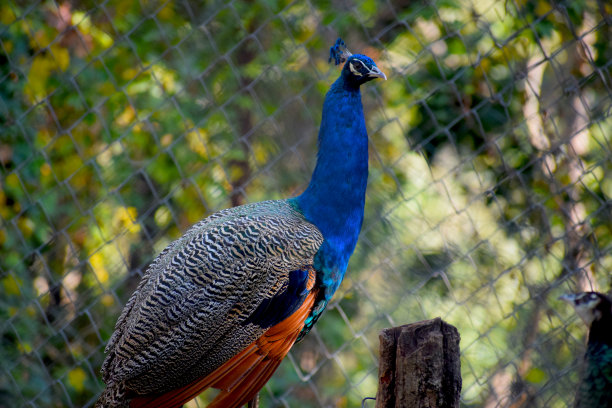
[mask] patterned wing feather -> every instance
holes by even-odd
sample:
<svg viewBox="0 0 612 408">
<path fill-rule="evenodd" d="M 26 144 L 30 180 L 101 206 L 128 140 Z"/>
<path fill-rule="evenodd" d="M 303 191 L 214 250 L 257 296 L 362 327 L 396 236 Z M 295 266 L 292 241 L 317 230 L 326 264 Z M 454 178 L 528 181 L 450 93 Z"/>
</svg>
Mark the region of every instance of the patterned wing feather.
<svg viewBox="0 0 612 408">
<path fill-rule="evenodd" d="M 208 408 L 237 408 L 249 402 L 269 379 L 296 340 L 314 304 L 316 293 L 313 289 L 315 278 L 314 273 L 309 273 L 307 286 L 308 294 L 300 306 L 287 318 L 270 328 L 260 337 L 207 376 L 200 378 L 185 386 L 157 396 L 139 398 L 133 399 L 130 407 L 135 408 L 153 406 L 160 408 L 180 407 L 207 388 L 214 387 L 222 390 Z"/>
<path fill-rule="evenodd" d="M 211 373 L 262 335 L 266 328 L 248 320 L 261 304 L 285 290 L 289 283 L 291 272 L 309 267 L 323 240 L 322 234 L 286 201 L 269 201 L 222 211 L 193 226 L 186 234 L 163 251 L 150 266 L 121 316 L 107 348 L 108 355 L 103 366 L 103 373 L 106 384 L 121 383 L 138 394 L 162 393 L 188 384 Z M 218 344 L 224 344 L 224 348 L 219 351 Z"/>
</svg>

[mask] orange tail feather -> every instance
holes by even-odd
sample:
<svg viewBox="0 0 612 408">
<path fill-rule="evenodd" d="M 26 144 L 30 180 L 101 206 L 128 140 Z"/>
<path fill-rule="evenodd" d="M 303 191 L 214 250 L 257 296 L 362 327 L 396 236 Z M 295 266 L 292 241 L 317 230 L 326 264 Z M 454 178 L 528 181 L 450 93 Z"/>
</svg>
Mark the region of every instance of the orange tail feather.
<svg viewBox="0 0 612 408">
<path fill-rule="evenodd" d="M 144 407 L 173 408 L 179 407 L 194 398 L 206 389 L 213 387 L 222 390 L 208 407 L 211 408 L 238 408 L 250 401 L 265 384 L 276 370 L 298 337 L 311 310 L 315 299 L 315 293 L 311 292 L 300 307 L 290 317 L 271 327 L 258 339 L 207 376 L 182 387 L 161 395 L 149 397 L 135 397 L 130 404 L 130 408 L 140 408 Z"/>
</svg>

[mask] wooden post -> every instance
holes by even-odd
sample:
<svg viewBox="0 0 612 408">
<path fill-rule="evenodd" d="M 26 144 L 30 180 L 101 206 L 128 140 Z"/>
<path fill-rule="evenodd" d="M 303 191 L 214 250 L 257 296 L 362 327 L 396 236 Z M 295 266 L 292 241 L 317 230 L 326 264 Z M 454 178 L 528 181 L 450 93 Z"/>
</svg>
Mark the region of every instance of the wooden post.
<svg viewBox="0 0 612 408">
<path fill-rule="evenodd" d="M 376 408 L 458 408 L 462 382 L 460 370 L 459 343 L 460 337 L 456 328 L 446 323 L 439 318 L 382 330 L 379 336 L 380 342 L 379 384 L 376 400 Z"/>
</svg>

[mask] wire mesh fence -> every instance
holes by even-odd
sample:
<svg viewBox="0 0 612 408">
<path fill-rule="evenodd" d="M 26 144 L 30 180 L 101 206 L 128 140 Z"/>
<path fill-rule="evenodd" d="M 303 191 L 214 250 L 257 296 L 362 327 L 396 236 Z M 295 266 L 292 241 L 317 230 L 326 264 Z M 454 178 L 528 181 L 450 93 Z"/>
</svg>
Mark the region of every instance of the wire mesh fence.
<svg viewBox="0 0 612 408">
<path fill-rule="evenodd" d="M 323 96 L 339 70 L 327 64 L 328 48 L 340 33 L 352 51 L 370 55 L 390 79 L 362 90 L 370 141 L 370 172 L 364 226 L 344 283 L 315 328 L 291 353 L 262 392 L 263 406 L 351 407 L 376 394 L 378 331 L 382 328 L 440 316 L 458 328 L 462 338 L 463 407 L 566 407 L 572 404 L 586 329 L 557 298 L 561 293 L 592 289 L 609 293 L 612 281 L 612 176 L 612 100 L 612 7 L 607 1 L 482 0 L 322 2 L 311 1 L 199 2 L 180 1 L 23 1 L 0 3 L 0 246 L 0 406 L 62 407 L 91 406 L 103 386 L 99 374 L 104 348 L 122 308 L 151 259 L 192 224 L 211 213 L 230 206 L 299 194 L 307 184 L 314 161 Z M 207 394 L 187 406 L 206 406 Z"/>
</svg>

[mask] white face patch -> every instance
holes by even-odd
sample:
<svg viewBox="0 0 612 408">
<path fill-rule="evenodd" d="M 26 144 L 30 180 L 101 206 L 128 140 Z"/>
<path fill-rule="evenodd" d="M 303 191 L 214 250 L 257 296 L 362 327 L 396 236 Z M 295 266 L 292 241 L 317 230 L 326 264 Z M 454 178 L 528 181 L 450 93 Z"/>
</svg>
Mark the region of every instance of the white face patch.
<svg viewBox="0 0 612 408">
<path fill-rule="evenodd" d="M 576 312 L 583 321 L 589 326 L 591 325 L 594 320 L 598 320 L 601 316 L 601 313 L 595 309 L 599 302 L 599 298 L 593 294 L 585 294 L 585 295 L 577 297 L 575 301 L 575 308 Z"/>
<path fill-rule="evenodd" d="M 590 326 L 594 320 L 598 320 L 601 316 L 601 314 L 597 311 L 595 311 L 589 308 L 585 305 L 579 305 L 577 306 L 576 307 L 576 312 L 579 316 L 584 322 L 587 326 Z"/>
</svg>

